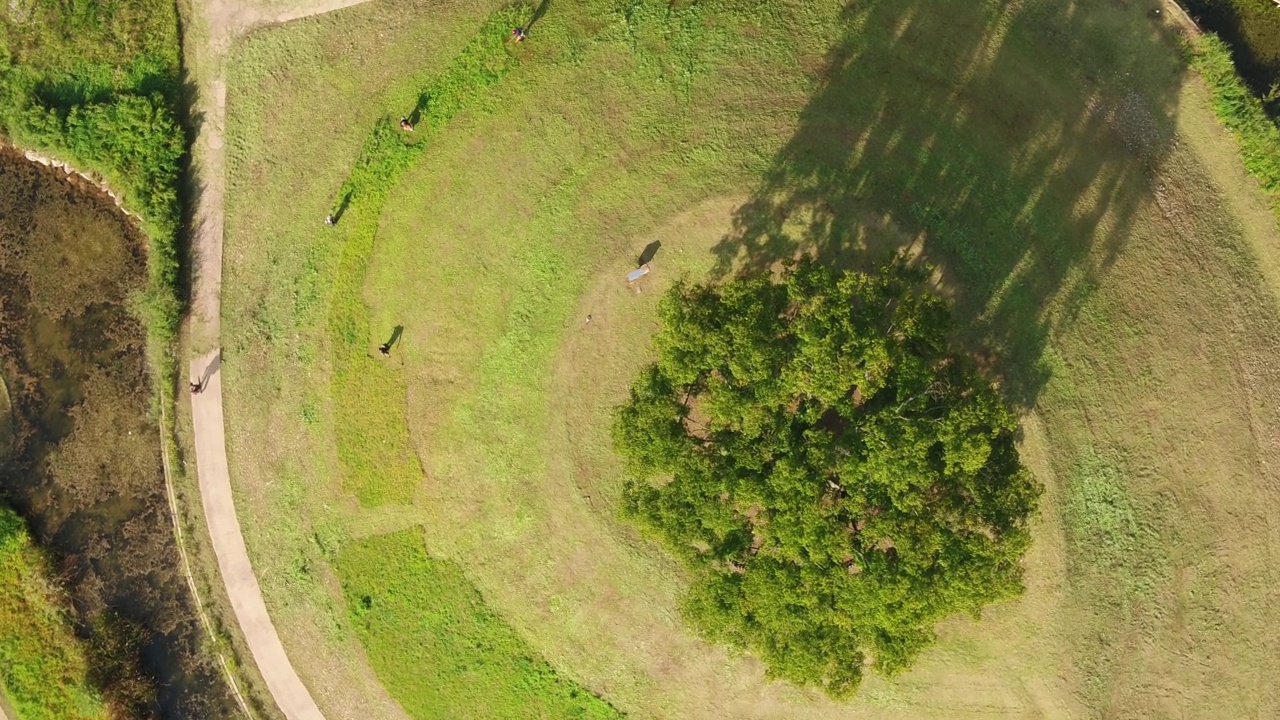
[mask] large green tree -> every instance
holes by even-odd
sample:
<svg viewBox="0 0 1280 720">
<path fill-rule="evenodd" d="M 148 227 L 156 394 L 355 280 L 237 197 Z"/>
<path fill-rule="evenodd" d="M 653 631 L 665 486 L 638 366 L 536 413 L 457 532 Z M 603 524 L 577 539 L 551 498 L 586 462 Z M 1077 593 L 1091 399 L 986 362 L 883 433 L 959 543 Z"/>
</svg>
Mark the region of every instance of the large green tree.
<svg viewBox="0 0 1280 720">
<path fill-rule="evenodd" d="M 866 664 L 890 674 L 905 668 L 934 638 L 934 623 L 957 612 L 977 614 L 984 605 L 1021 592 L 1021 558 L 1029 542 L 1027 523 L 1039 497 L 1040 487 L 1020 463 L 1015 443 L 1016 419 L 971 361 L 949 349 L 950 318 L 946 301 L 924 289 L 925 271 L 897 261 L 872 274 L 833 271 L 807 258 L 783 271 L 781 279 L 741 279 L 717 285 L 677 285 L 660 303 L 661 328 L 656 338 L 658 361 L 644 370 L 618 413 L 614 436 L 634 478 L 625 485 L 625 510 L 687 560 L 697 574 L 685 606 L 688 617 L 708 637 L 754 652 L 766 662 L 772 676 L 819 687 L 838 698 L 855 692 Z"/>
</svg>

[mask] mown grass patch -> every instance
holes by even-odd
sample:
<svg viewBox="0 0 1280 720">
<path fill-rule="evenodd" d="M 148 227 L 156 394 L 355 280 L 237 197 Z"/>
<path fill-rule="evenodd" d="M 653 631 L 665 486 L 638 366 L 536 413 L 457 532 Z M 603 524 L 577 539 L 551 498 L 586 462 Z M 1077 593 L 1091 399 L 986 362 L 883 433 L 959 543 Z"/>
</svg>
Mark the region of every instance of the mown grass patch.
<svg viewBox="0 0 1280 720">
<path fill-rule="evenodd" d="M 420 531 L 409 530 L 355 542 L 342 550 L 335 565 L 356 633 L 361 637 L 374 670 L 405 709 L 415 720 L 470 718 L 525 720 L 602 719 L 620 717 L 619 713 L 576 683 L 563 679 L 498 616 L 487 605 L 456 564 L 431 558 L 426 552 Z"/>
<path fill-rule="evenodd" d="M 410 502 L 423 477 L 420 463 L 410 444 L 404 409 L 405 385 L 399 372 L 389 367 L 386 361 L 371 354 L 371 330 L 362 289 L 381 214 L 389 193 L 430 140 L 453 116 L 487 88 L 501 80 L 517 63 L 503 42 L 511 28 L 527 18 L 532 8 L 516 4 L 491 15 L 462 51 L 421 94 L 416 109 L 405 113 L 416 124 L 413 131 L 400 130 L 399 119 L 380 118 L 369 136 L 350 176 L 339 191 L 340 202 L 334 210 L 344 242 L 332 291 L 328 324 L 333 372 L 331 391 L 334 404 L 338 456 L 342 465 L 344 488 L 366 506 Z"/>
<path fill-rule="evenodd" d="M 1066 485 L 1067 495 L 1064 510 L 1068 539 L 1072 546 L 1077 572 L 1092 575 L 1091 580 L 1101 587 L 1110 586 L 1114 591 L 1116 605 L 1130 614 L 1138 603 L 1151 601 L 1156 588 L 1167 574 L 1167 561 L 1160 548 L 1159 533 L 1142 522 L 1144 514 L 1136 507 L 1127 489 L 1133 481 L 1125 475 L 1120 465 L 1090 449 L 1085 451 L 1070 471 Z"/>
<path fill-rule="evenodd" d="M 69 616 L 64 608 L 67 600 L 52 582 L 50 563 L 44 554 L 33 545 L 20 518 L 8 507 L 0 505 L 0 691 L 13 705 L 19 716 L 12 720 L 73 720 L 107 718 L 106 707 L 89 679 L 89 664 L 86 648 L 76 636 Z"/>
<path fill-rule="evenodd" d="M 415 717 L 601 718 L 618 716 L 609 706 L 570 681 L 564 681 L 488 608 L 458 567 L 428 557 L 419 535 L 409 532 L 367 540 L 344 550 L 335 563 L 353 623 L 386 689 Z M 331 385 L 338 452 L 345 488 L 365 506 L 410 502 L 424 477 L 409 437 L 403 402 L 406 390 L 401 373 L 370 353 L 371 330 L 362 290 L 382 209 L 391 190 L 440 128 L 488 88 L 502 79 L 517 63 L 503 42 L 512 27 L 526 19 L 533 8 L 515 4 L 491 15 L 466 47 L 421 94 L 411 115 L 414 131 L 401 130 L 398 119 L 385 117 L 377 122 L 340 193 L 334 215 L 344 239 L 331 298 L 328 326 L 333 374 Z M 421 683 L 424 673 L 434 678 L 432 683 Z"/>
</svg>

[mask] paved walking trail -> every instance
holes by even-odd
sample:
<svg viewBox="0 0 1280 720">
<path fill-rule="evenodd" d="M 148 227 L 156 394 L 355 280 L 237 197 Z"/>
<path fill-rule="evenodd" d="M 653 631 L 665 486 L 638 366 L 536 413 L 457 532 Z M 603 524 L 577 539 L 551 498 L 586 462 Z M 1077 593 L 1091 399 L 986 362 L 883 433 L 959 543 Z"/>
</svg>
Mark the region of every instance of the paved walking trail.
<svg viewBox="0 0 1280 720">
<path fill-rule="evenodd" d="M 191 362 L 191 378 L 204 378 L 204 391 L 191 395 L 199 483 L 204 511 L 219 567 L 234 613 L 256 663 L 277 705 L 289 720 L 325 720 L 323 716 L 291 664 L 266 609 L 258 582 L 251 566 L 234 506 L 225 447 L 220 360 L 220 352 L 216 350 Z"/>
<path fill-rule="evenodd" d="M 189 336 L 191 349 L 205 353 L 190 362 L 191 379 L 205 379 L 203 392 L 191 396 L 197 466 L 202 503 L 219 567 L 234 614 L 256 664 L 276 704 L 288 720 L 325 720 L 323 715 L 290 662 L 267 610 L 248 555 L 235 509 L 226 452 L 220 365 L 220 294 L 222 265 L 225 180 L 224 134 L 226 101 L 225 58 L 234 38 L 261 25 L 282 22 L 357 4 L 365 0 L 317 0 L 280 4 L 249 0 L 207 0 L 195 3 L 197 16 L 186 20 L 198 26 L 186 41 L 187 57 L 200 94 L 196 109 L 204 118 L 193 146 L 193 172 L 203 188 L 195 213 L 192 243 L 193 281 Z"/>
</svg>

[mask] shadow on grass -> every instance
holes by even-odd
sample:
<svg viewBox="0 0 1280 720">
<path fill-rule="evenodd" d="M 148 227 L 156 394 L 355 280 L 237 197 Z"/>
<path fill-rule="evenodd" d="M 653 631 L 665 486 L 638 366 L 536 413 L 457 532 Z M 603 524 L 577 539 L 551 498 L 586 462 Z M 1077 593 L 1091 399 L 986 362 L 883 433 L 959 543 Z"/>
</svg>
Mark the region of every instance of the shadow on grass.
<svg viewBox="0 0 1280 720">
<path fill-rule="evenodd" d="M 404 329 L 403 325 L 396 325 L 389 339 L 379 347 L 383 355 L 388 355 L 402 337 Z"/>
<path fill-rule="evenodd" d="M 526 30 L 531 30 L 546 13 L 549 9 L 550 4 L 550 0 L 542 0 L 537 7 L 526 25 Z"/>
<path fill-rule="evenodd" d="M 344 193 L 335 211 L 332 216 L 336 225 L 340 221 L 350 205 L 352 198 L 352 192 L 350 191 Z"/>
<path fill-rule="evenodd" d="M 1051 333 L 1089 293 L 1129 237 L 1136 213 L 1152 195 L 1152 179 L 1173 138 L 1172 118 L 1183 66 L 1171 50 L 1172 32 L 1146 15 L 1143 3 L 1126 6 L 1102 0 L 960 3 L 943 0 L 880 0 L 848 4 L 844 11 L 846 34 L 822 59 L 816 90 L 801 113 L 794 137 L 780 150 L 749 200 L 736 211 L 732 229 L 716 248 L 718 274 L 763 272 L 784 259 L 807 251 L 837 266 L 866 269 L 905 249 L 939 266 L 947 289 L 954 291 L 961 341 L 994 369 L 1010 401 L 1022 409 L 1031 406 L 1050 375 L 1043 356 Z"/>
<path fill-rule="evenodd" d="M 183 131 L 185 151 L 182 155 L 177 189 L 179 198 L 181 226 L 175 237 L 175 249 L 179 260 L 176 291 L 184 318 L 190 308 L 194 279 L 193 239 L 199 228 L 197 210 L 205 192 L 207 183 L 195 165 L 192 150 L 194 140 L 199 136 L 206 120 L 203 112 L 197 109 L 198 87 L 184 68 L 178 101 L 175 106 L 178 122 Z"/>
<path fill-rule="evenodd" d="M 637 268 L 650 262 L 654 259 L 662 245 L 661 241 L 655 240 L 647 245 L 642 251 L 637 261 Z"/>
</svg>

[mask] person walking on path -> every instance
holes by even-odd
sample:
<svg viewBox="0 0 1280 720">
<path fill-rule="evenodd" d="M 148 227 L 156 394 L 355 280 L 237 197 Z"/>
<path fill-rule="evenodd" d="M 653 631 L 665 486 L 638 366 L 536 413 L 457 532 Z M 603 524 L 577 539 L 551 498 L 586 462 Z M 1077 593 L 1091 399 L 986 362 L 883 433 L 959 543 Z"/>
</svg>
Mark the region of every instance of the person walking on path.
<svg viewBox="0 0 1280 720">
<path fill-rule="evenodd" d="M 190 387 L 190 391 L 192 395 L 197 395 L 202 392 L 204 388 L 204 384 L 202 380 L 200 381 L 192 381 L 189 383 Z"/>
</svg>

